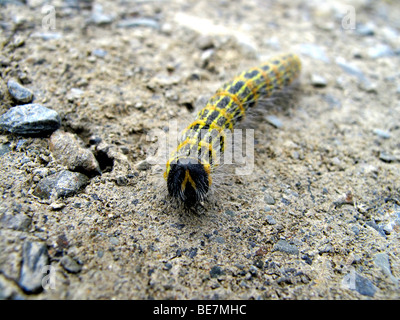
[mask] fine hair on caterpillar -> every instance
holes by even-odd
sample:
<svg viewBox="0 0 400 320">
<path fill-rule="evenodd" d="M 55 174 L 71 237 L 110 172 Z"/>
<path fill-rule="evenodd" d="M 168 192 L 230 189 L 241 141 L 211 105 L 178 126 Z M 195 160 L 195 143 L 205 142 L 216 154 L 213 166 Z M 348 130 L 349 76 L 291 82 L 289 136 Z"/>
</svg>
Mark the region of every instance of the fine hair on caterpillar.
<svg viewBox="0 0 400 320">
<path fill-rule="evenodd" d="M 262 104 L 266 101 L 271 101 L 271 96 L 287 87 L 299 76 L 301 65 L 299 58 L 293 54 L 282 54 L 260 65 L 243 72 L 217 90 L 207 103 L 197 114 L 195 120 L 184 129 L 177 138 L 171 138 L 171 128 L 167 138 L 165 132 L 159 132 L 158 142 L 162 144 L 157 158 L 150 159 L 154 164 L 165 165 L 164 178 L 166 183 L 169 196 L 189 210 L 196 211 L 198 207 L 203 207 L 203 202 L 207 200 L 219 175 L 218 168 L 229 166 L 233 164 L 239 164 L 243 166 L 235 168 L 235 175 L 244 175 L 253 173 L 254 163 L 254 130 L 246 129 L 246 135 L 245 144 L 243 144 L 243 133 L 236 125 L 245 118 L 257 104 Z M 168 140 L 172 140 L 173 149 L 168 148 Z"/>
</svg>

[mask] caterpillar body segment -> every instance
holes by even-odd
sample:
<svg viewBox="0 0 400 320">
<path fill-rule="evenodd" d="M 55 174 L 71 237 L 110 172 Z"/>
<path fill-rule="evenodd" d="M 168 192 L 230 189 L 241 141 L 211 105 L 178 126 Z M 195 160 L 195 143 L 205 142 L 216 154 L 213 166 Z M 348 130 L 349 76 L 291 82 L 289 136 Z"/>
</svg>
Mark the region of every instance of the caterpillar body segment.
<svg viewBox="0 0 400 320">
<path fill-rule="evenodd" d="M 274 93 L 289 85 L 299 75 L 301 68 L 300 58 L 293 54 L 284 54 L 273 58 L 259 66 L 243 72 L 217 90 L 215 94 L 211 97 L 206 105 L 197 115 L 195 120 L 181 133 L 176 150 L 172 154 L 167 163 L 164 178 L 166 178 L 169 195 L 183 202 L 185 207 L 190 208 L 204 200 L 212 184 L 212 169 L 218 165 L 219 159 L 225 148 L 225 132 L 234 130 L 236 123 L 245 118 L 247 110 L 255 106 L 260 98 L 270 97 Z"/>
</svg>

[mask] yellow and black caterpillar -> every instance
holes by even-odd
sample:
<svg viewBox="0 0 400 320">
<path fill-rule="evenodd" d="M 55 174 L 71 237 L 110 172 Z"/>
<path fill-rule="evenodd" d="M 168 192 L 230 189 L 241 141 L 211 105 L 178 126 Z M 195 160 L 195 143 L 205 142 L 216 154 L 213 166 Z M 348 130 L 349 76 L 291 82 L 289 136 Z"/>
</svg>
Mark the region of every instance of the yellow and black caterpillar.
<svg viewBox="0 0 400 320">
<path fill-rule="evenodd" d="M 191 208 L 199 202 L 204 200 L 212 184 L 212 170 L 217 164 L 217 151 L 224 153 L 225 137 L 224 131 L 228 130 L 233 131 L 236 123 L 245 117 L 247 110 L 253 107 L 261 97 L 265 98 L 288 85 L 299 75 L 301 67 L 300 59 L 295 54 L 284 54 L 273 58 L 263 64 L 242 73 L 216 91 L 207 104 L 197 115 L 196 119 L 183 131 L 179 139 L 177 148 L 172 154 L 166 165 L 164 176 L 167 182 L 168 192 L 170 196 L 182 201 L 186 208 Z"/>
</svg>

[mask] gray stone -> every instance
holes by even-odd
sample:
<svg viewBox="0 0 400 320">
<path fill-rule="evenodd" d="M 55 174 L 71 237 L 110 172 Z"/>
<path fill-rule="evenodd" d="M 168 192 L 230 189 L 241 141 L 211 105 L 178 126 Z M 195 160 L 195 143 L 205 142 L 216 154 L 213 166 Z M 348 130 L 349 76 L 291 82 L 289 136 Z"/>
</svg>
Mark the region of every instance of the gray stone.
<svg viewBox="0 0 400 320">
<path fill-rule="evenodd" d="M 391 136 L 390 132 L 389 132 L 385 130 L 379 129 L 375 129 L 374 128 L 373 133 L 381 138 L 385 139 L 389 139 Z"/>
<path fill-rule="evenodd" d="M 319 248 L 319 254 L 328 253 L 332 253 L 334 251 L 332 245 L 328 243 L 328 244 L 325 245 Z"/>
<path fill-rule="evenodd" d="M 225 243 L 225 239 L 221 236 L 217 236 L 216 238 L 215 236 L 215 241 L 220 244 L 221 244 Z"/>
<path fill-rule="evenodd" d="M 276 223 L 276 221 L 273 216 L 269 215 L 267 215 L 266 218 L 267 223 L 270 225 L 275 225 Z"/>
<path fill-rule="evenodd" d="M 376 291 L 377 291 L 377 287 L 368 279 L 363 277 L 359 274 L 353 270 L 352 269 L 342 280 L 342 285 L 344 288 L 356 291 L 361 294 L 367 296 L 372 297 L 374 296 Z"/>
<path fill-rule="evenodd" d="M 22 262 L 20 278 L 18 282 L 19 286 L 27 293 L 36 293 L 42 291 L 42 282 L 43 278 L 46 274 L 45 266 L 49 265 L 49 259 L 46 244 L 39 242 L 32 242 L 28 240 L 24 242 L 22 250 Z"/>
<path fill-rule="evenodd" d="M 214 45 L 212 37 L 208 36 L 200 36 L 197 40 L 197 47 L 202 50 L 206 50 L 211 48 L 215 46 Z"/>
<path fill-rule="evenodd" d="M 389 163 L 398 161 L 397 157 L 387 152 L 383 151 L 381 151 L 379 155 L 379 158 L 381 161 Z"/>
<path fill-rule="evenodd" d="M 211 61 L 215 54 L 215 50 L 211 48 L 209 49 L 204 50 L 202 54 L 201 55 L 200 59 L 203 67 L 207 66 L 207 64 Z"/>
<path fill-rule="evenodd" d="M 67 95 L 66 94 L 66 99 L 71 102 L 72 102 L 81 98 L 84 93 L 84 91 L 78 88 L 71 88 Z"/>
<path fill-rule="evenodd" d="M 358 24 L 356 30 L 357 34 L 358 34 L 361 36 L 373 36 L 375 32 L 375 28 L 376 28 L 375 24 L 371 23 L 366 23 L 368 24 Z"/>
<path fill-rule="evenodd" d="M 342 58 L 343 57 L 339 57 L 336 59 L 336 63 L 342 68 L 342 70 L 350 75 L 355 76 L 360 80 L 364 81 L 366 79 L 364 74 L 356 65 L 349 63 Z"/>
<path fill-rule="evenodd" d="M 273 115 L 270 115 L 265 117 L 266 121 L 276 128 L 280 129 L 281 128 L 283 127 L 283 124 L 281 120 L 277 117 Z"/>
<path fill-rule="evenodd" d="M 39 38 L 46 41 L 53 40 L 58 40 L 62 38 L 63 36 L 61 33 L 57 32 L 36 32 L 31 35 L 32 38 Z"/>
<path fill-rule="evenodd" d="M 110 239 L 109 239 L 111 244 L 114 245 L 118 245 L 119 243 L 119 239 L 116 237 L 110 237 Z"/>
<path fill-rule="evenodd" d="M 264 196 L 264 200 L 267 204 L 272 205 L 276 204 L 275 203 L 275 199 L 269 194 L 267 192 Z"/>
<path fill-rule="evenodd" d="M 53 174 L 41 180 L 36 187 L 33 193 L 36 196 L 42 198 L 49 198 L 54 195 L 57 198 L 64 197 L 68 197 L 73 195 L 77 193 L 78 191 L 89 183 L 88 177 L 83 174 L 76 172 L 72 172 L 67 170 L 63 170 L 63 171 Z"/>
<path fill-rule="evenodd" d="M 103 8 L 101 4 L 95 4 L 93 7 L 91 17 L 90 16 L 89 22 L 100 26 L 100 25 L 104 25 L 111 24 L 113 21 L 114 20 L 112 16 L 108 15 L 103 13 Z"/>
<path fill-rule="evenodd" d="M 69 256 L 67 255 L 63 257 L 60 262 L 64 269 L 69 272 L 72 273 L 79 273 L 82 269 L 82 265 L 77 262 Z"/>
<path fill-rule="evenodd" d="M 370 227 L 376 230 L 378 233 L 384 237 L 386 237 L 386 235 L 383 229 L 383 226 L 381 225 L 376 224 L 376 223 L 374 220 L 370 220 L 365 223 L 365 224 Z"/>
<path fill-rule="evenodd" d="M 299 252 L 298 248 L 295 246 L 290 244 L 285 240 L 278 240 L 278 242 L 274 245 L 273 250 L 274 251 L 279 251 L 284 252 L 288 254 L 292 254 L 297 255 Z"/>
<path fill-rule="evenodd" d="M 88 175 L 100 174 L 101 172 L 99 165 L 95 157 L 91 151 L 80 146 L 78 141 L 73 134 L 69 133 L 60 130 L 56 130 L 50 137 L 49 146 L 53 156 L 70 170 L 90 174 Z"/>
<path fill-rule="evenodd" d="M 360 81 L 359 86 L 361 89 L 369 93 L 377 93 L 378 91 L 378 87 L 376 83 L 369 80 L 365 78 Z"/>
<path fill-rule="evenodd" d="M 2 156 L 11 151 L 11 149 L 9 145 L 10 144 L 1 144 L 0 147 L 0 156 Z"/>
<path fill-rule="evenodd" d="M 218 278 L 220 276 L 225 274 L 221 267 L 217 266 L 215 266 L 210 270 L 210 274 L 211 278 Z"/>
<path fill-rule="evenodd" d="M 394 55 L 395 54 L 392 48 L 389 46 L 385 44 L 379 44 L 378 46 L 372 47 L 368 49 L 368 56 L 373 59 L 377 59 L 383 57 L 389 57 Z"/>
<path fill-rule="evenodd" d="M 44 134 L 52 132 L 59 128 L 61 125 L 61 120 L 57 112 L 38 104 L 27 104 L 14 107 L 7 111 L 7 112 L 0 116 L 0 128 L 15 134 L 31 135 Z"/>
<path fill-rule="evenodd" d="M 140 162 L 135 165 L 137 166 L 135 166 L 137 170 L 142 171 L 150 169 L 151 165 L 150 164 L 147 160 L 144 160 L 140 161 Z"/>
<path fill-rule="evenodd" d="M 386 253 L 379 253 L 375 255 L 374 260 L 374 264 L 379 268 L 380 268 L 383 273 L 388 277 L 389 277 L 392 282 L 397 284 L 399 282 L 398 281 L 392 274 L 390 266 L 389 257 Z"/>
<path fill-rule="evenodd" d="M 7 84 L 8 90 L 11 96 L 17 101 L 21 103 L 27 103 L 31 102 L 33 98 L 33 94 L 32 91 L 24 87 L 16 81 L 12 79 L 10 79 Z"/>
<path fill-rule="evenodd" d="M 359 226 L 353 225 L 351 228 L 351 229 L 355 235 L 359 235 L 360 231 L 361 230 L 357 227 Z"/>
<path fill-rule="evenodd" d="M 327 80 L 323 77 L 316 74 L 312 74 L 311 79 L 311 84 L 315 87 L 326 87 L 327 85 Z"/>
<path fill-rule="evenodd" d="M 93 55 L 97 57 L 104 58 L 108 53 L 107 51 L 100 48 L 96 48 L 98 49 L 94 49 L 92 52 Z"/>
<path fill-rule="evenodd" d="M 369 279 L 363 277 L 357 273 L 355 273 L 355 289 L 358 293 L 368 296 L 373 297 L 377 289 Z"/>
<path fill-rule="evenodd" d="M 156 21 L 152 19 L 146 18 L 131 18 L 133 19 L 128 19 L 120 21 L 117 25 L 117 27 L 121 28 L 125 28 L 144 27 L 149 27 L 155 29 L 159 29 L 160 27 L 159 23 Z"/>
<path fill-rule="evenodd" d="M 0 217 L 1 226 L 10 229 L 21 231 L 27 231 L 29 228 L 31 224 L 31 218 L 26 215 L 23 213 L 18 213 L 14 215 L 10 213 L 5 213 Z"/>
</svg>

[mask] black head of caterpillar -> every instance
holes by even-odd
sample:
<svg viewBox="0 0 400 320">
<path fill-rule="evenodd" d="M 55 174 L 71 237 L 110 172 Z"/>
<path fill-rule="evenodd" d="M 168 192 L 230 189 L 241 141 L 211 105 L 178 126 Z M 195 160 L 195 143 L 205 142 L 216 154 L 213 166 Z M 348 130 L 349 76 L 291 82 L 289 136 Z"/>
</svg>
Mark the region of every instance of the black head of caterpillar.
<svg viewBox="0 0 400 320">
<path fill-rule="evenodd" d="M 167 186 L 169 195 L 177 199 L 180 199 L 183 203 L 185 208 L 189 209 L 195 206 L 196 204 L 205 199 L 211 183 L 210 173 L 208 167 L 202 164 L 196 159 L 183 159 L 181 158 L 169 164 L 169 171 L 167 177 Z"/>
</svg>

